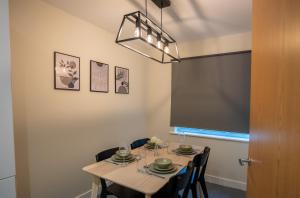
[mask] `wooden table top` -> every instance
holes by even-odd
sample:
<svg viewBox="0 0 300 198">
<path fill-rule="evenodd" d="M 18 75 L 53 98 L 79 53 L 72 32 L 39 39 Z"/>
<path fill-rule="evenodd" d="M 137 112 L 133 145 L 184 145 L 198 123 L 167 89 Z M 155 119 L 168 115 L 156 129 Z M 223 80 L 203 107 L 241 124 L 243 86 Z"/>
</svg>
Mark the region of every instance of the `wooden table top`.
<svg viewBox="0 0 300 198">
<path fill-rule="evenodd" d="M 140 192 L 146 194 L 151 195 L 155 193 L 160 189 L 168 182 L 168 178 L 163 179 L 155 176 L 139 172 L 138 173 L 136 161 L 126 166 L 116 165 L 106 161 L 102 161 L 87 166 L 83 168 L 83 171 L 98 177 L 111 181 L 115 183 Z M 147 164 L 153 163 L 156 158 L 164 157 L 171 159 L 174 163 L 184 165 L 180 168 L 184 168 L 193 158 L 193 156 L 180 156 L 170 152 L 168 154 L 167 149 L 159 149 L 159 156 L 154 156 L 153 151 L 147 151 L 146 160 Z M 169 151 L 178 147 L 178 143 L 172 143 L 169 147 Z M 138 154 L 143 147 L 136 149 L 132 150 L 132 154 Z M 198 146 L 193 146 L 193 148 L 200 152 L 205 148 Z"/>
</svg>

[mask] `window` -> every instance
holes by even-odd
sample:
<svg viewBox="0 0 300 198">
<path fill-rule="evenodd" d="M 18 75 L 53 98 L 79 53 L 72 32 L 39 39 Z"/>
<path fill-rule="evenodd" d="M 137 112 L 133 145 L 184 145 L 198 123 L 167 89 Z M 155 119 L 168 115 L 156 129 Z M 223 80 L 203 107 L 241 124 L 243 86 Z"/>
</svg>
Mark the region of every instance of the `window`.
<svg viewBox="0 0 300 198">
<path fill-rule="evenodd" d="M 251 57 L 251 51 L 242 51 L 223 54 L 219 54 L 187 58 L 181 62 L 172 64 L 172 72 L 171 113 L 170 126 L 175 127 L 180 127 L 179 132 L 188 127 L 188 133 L 197 134 L 201 134 L 202 136 L 227 137 L 227 139 L 243 139 L 249 132 L 250 102 Z"/>
<path fill-rule="evenodd" d="M 248 142 L 249 140 L 249 134 L 243 133 L 232 132 L 213 130 L 201 129 L 193 128 L 179 127 L 175 127 L 175 128 L 174 132 L 177 134 L 184 134 L 194 136 L 199 136 L 218 139 L 232 140 L 237 141 Z"/>
</svg>

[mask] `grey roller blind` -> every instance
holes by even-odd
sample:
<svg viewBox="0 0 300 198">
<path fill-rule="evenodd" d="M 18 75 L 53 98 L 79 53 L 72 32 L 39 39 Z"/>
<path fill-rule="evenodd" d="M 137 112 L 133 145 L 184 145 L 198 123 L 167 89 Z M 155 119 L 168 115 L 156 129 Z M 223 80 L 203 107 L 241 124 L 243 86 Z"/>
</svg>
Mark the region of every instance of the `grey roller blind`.
<svg viewBox="0 0 300 198">
<path fill-rule="evenodd" d="M 250 92 L 251 58 L 251 51 L 240 52 L 207 56 L 185 59 L 181 63 L 172 63 L 172 83 L 171 106 L 171 126 L 185 127 L 218 130 L 236 132 L 249 133 Z"/>
</svg>

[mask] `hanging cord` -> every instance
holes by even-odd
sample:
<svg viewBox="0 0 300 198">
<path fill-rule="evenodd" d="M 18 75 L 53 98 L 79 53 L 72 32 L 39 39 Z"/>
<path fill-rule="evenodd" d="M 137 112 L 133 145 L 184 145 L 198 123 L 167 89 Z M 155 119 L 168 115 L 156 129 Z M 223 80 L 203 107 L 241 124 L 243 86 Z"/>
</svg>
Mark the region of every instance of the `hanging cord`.
<svg viewBox="0 0 300 198">
<path fill-rule="evenodd" d="M 145 0 L 145 4 L 146 18 L 146 26 L 148 23 L 148 10 L 147 5 L 147 3 L 148 5 L 147 0 Z"/>
<path fill-rule="evenodd" d="M 161 27 L 161 36 L 162 34 L 162 4 L 163 4 L 161 0 L 161 25 L 160 23 Z"/>
<path fill-rule="evenodd" d="M 148 17 L 147 14 L 148 13 L 147 8 L 147 0 L 145 0 L 145 7 L 146 15 L 146 19 Z"/>
</svg>

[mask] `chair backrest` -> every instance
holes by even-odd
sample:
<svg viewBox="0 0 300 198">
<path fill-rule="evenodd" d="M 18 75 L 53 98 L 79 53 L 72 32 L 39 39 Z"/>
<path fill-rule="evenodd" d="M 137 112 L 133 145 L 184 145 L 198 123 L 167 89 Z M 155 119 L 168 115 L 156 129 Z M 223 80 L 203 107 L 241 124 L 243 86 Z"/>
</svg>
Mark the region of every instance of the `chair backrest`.
<svg viewBox="0 0 300 198">
<path fill-rule="evenodd" d="M 167 193 L 168 193 L 168 197 L 173 198 L 178 198 L 179 192 L 179 191 L 183 190 L 183 192 L 181 198 L 187 198 L 189 193 L 191 182 L 194 170 L 194 166 L 192 162 L 189 162 L 186 168 L 185 167 L 186 171 L 181 174 L 171 177 L 168 184 L 168 188 Z"/>
<path fill-rule="evenodd" d="M 96 162 L 99 162 L 105 160 L 109 158 L 116 153 L 119 149 L 119 147 L 115 147 L 115 148 L 108 149 L 100 152 L 95 156 L 96 158 Z M 101 185 L 102 189 L 101 193 L 101 197 L 108 194 L 107 187 L 106 183 L 104 179 L 100 178 Z"/>
<path fill-rule="evenodd" d="M 200 173 L 200 177 L 204 177 L 204 176 L 206 169 L 207 164 L 210 153 L 210 147 L 205 147 L 203 154 L 204 155 L 202 159 L 202 162 L 201 162 L 203 166 L 202 169 Z"/>
<path fill-rule="evenodd" d="M 148 140 L 149 141 L 151 139 L 147 138 L 142 138 L 144 139 L 139 139 L 134 141 L 134 142 L 131 143 L 131 149 L 134 149 L 142 146 L 146 144 Z"/>
<path fill-rule="evenodd" d="M 108 149 L 100 152 L 95 156 L 96 158 L 96 162 L 99 162 L 109 158 L 116 153 L 119 149 L 119 147 L 115 147 L 115 148 Z"/>
<path fill-rule="evenodd" d="M 195 167 L 195 172 L 193 176 L 192 181 L 191 181 L 193 185 L 196 185 L 197 179 L 204 177 L 208 160 L 210 152 L 210 148 L 209 147 L 205 147 L 203 152 L 199 154 L 195 155 L 194 160 L 193 158 L 194 169 Z"/>
</svg>

